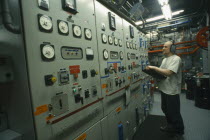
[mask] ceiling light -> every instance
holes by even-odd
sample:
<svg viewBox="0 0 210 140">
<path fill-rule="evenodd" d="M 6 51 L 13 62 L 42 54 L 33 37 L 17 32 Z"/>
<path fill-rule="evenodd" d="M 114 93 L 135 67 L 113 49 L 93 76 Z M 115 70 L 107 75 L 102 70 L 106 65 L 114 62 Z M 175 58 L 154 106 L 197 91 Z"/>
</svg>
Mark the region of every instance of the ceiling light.
<svg viewBox="0 0 210 140">
<path fill-rule="evenodd" d="M 166 5 L 168 4 L 168 0 L 158 0 L 158 1 L 161 6 Z"/>
<path fill-rule="evenodd" d="M 162 15 L 160 16 L 155 17 L 147 19 L 146 18 L 146 22 L 150 22 L 162 19 L 165 17 Z M 173 17 L 175 15 L 181 14 L 180 13 L 184 12 L 184 10 L 180 10 L 172 13 Z M 134 23 L 137 25 L 140 25 L 144 23 L 141 21 L 139 21 Z"/>
<path fill-rule="evenodd" d="M 171 9 L 169 4 L 165 5 L 164 4 L 161 8 L 163 14 L 166 20 L 168 20 L 172 18 L 172 14 Z"/>
</svg>

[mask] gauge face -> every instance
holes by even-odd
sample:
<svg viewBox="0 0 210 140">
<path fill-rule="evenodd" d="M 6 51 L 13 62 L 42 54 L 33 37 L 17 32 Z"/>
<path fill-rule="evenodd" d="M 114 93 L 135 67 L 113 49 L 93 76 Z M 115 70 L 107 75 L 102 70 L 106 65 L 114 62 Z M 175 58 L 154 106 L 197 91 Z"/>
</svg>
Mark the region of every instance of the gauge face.
<svg viewBox="0 0 210 140">
<path fill-rule="evenodd" d="M 130 59 L 130 55 L 131 57 L 130 53 L 127 53 L 127 57 L 129 61 Z"/>
<path fill-rule="evenodd" d="M 76 25 L 73 25 L 73 35 L 76 37 L 81 37 L 82 34 L 81 27 Z"/>
<path fill-rule="evenodd" d="M 130 46 L 129 42 L 127 40 L 126 45 L 128 49 Z"/>
<path fill-rule="evenodd" d="M 108 36 L 108 38 L 109 44 L 113 44 L 113 40 L 112 36 Z"/>
<path fill-rule="evenodd" d="M 116 38 L 114 38 L 114 43 L 117 47 L 118 43 L 118 39 Z"/>
<path fill-rule="evenodd" d="M 93 39 L 92 38 L 92 33 L 90 29 L 85 28 L 85 38 L 89 40 Z"/>
<path fill-rule="evenodd" d="M 104 34 L 102 34 L 102 41 L 103 43 L 107 43 L 107 36 Z"/>
<path fill-rule="evenodd" d="M 46 15 L 38 14 L 39 25 L 39 29 L 44 32 L 52 32 L 53 28 L 52 20 L 51 17 L 50 17 Z"/>
<path fill-rule="evenodd" d="M 103 56 L 106 61 L 109 57 L 108 51 L 105 49 L 103 52 Z"/>
<path fill-rule="evenodd" d="M 134 48 L 133 47 L 133 45 L 130 41 L 130 49 Z"/>
<path fill-rule="evenodd" d="M 49 61 L 54 60 L 55 56 L 55 51 L 53 46 L 49 44 L 42 44 L 41 47 L 41 51 L 42 59 L 45 61 Z"/>
<path fill-rule="evenodd" d="M 69 30 L 68 23 L 64 21 L 58 20 L 58 31 L 60 34 L 67 35 L 69 34 Z"/>
<path fill-rule="evenodd" d="M 120 54 L 120 59 L 123 60 L 123 52 L 121 50 L 119 54 Z"/>
<path fill-rule="evenodd" d="M 119 46 L 122 47 L 122 41 L 123 40 L 119 39 Z"/>
</svg>

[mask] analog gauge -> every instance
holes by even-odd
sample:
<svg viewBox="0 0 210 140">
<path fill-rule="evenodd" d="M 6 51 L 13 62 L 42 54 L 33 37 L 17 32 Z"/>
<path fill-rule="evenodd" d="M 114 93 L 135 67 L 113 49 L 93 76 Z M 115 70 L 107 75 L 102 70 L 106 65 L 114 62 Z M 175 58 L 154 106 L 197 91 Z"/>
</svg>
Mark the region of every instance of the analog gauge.
<svg viewBox="0 0 210 140">
<path fill-rule="evenodd" d="M 92 38 L 92 33 L 90 29 L 85 28 L 85 32 L 84 30 L 85 34 L 85 38 L 89 40 L 93 39 Z"/>
<path fill-rule="evenodd" d="M 41 55 L 43 60 L 46 61 L 50 61 L 54 60 L 55 56 L 55 53 L 54 46 L 49 44 L 41 44 Z"/>
<path fill-rule="evenodd" d="M 131 56 L 130 54 L 131 53 L 127 53 L 127 57 L 129 61 Z"/>
<path fill-rule="evenodd" d="M 103 52 L 103 56 L 106 61 L 109 57 L 108 51 L 105 49 Z"/>
<path fill-rule="evenodd" d="M 109 44 L 113 44 L 113 37 L 112 36 L 108 36 L 108 38 Z"/>
<path fill-rule="evenodd" d="M 129 48 L 130 45 L 128 41 L 126 43 L 127 48 Z"/>
<path fill-rule="evenodd" d="M 135 44 L 132 44 L 133 48 L 134 50 L 135 48 Z"/>
<path fill-rule="evenodd" d="M 121 50 L 119 54 L 120 54 L 120 59 L 123 60 L 123 52 Z"/>
<path fill-rule="evenodd" d="M 73 25 L 73 35 L 76 37 L 81 37 L 82 35 L 81 27 L 76 25 Z"/>
<path fill-rule="evenodd" d="M 58 20 L 58 31 L 60 34 L 67 35 L 69 34 L 69 30 L 68 23 L 64 21 Z"/>
<path fill-rule="evenodd" d="M 122 41 L 123 40 L 119 39 L 119 46 L 122 47 Z"/>
<path fill-rule="evenodd" d="M 116 38 L 114 38 L 114 43 L 117 47 L 118 43 L 118 39 Z"/>
<path fill-rule="evenodd" d="M 52 20 L 51 17 L 50 17 L 46 15 L 38 14 L 39 28 L 41 31 L 46 32 L 52 32 L 53 28 Z"/>
<path fill-rule="evenodd" d="M 134 48 L 133 47 L 133 45 L 130 41 L 130 49 Z"/>
<path fill-rule="evenodd" d="M 107 36 L 104 34 L 102 34 L 102 41 L 103 43 L 107 43 Z"/>
</svg>

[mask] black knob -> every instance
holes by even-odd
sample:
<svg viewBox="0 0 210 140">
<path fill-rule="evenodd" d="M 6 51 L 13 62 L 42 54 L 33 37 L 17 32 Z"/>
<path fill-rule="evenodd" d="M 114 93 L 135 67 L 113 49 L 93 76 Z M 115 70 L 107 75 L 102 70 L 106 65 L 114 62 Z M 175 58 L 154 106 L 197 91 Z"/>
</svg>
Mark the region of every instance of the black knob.
<svg viewBox="0 0 210 140">
<path fill-rule="evenodd" d="M 97 90 L 95 88 L 93 91 L 93 95 L 96 95 L 97 94 Z"/>
<path fill-rule="evenodd" d="M 97 72 L 93 69 L 92 71 L 91 69 L 91 77 L 95 77 L 96 73 Z"/>
</svg>

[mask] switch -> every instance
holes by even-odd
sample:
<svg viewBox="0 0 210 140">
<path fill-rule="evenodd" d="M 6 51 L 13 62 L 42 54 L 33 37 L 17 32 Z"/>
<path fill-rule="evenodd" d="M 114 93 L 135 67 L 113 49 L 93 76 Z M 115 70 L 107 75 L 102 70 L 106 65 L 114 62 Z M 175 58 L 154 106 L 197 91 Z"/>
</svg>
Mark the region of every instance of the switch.
<svg viewBox="0 0 210 140">
<path fill-rule="evenodd" d="M 89 90 L 85 90 L 85 98 L 88 98 L 90 95 Z"/>
<path fill-rule="evenodd" d="M 109 69 L 107 68 L 104 69 L 106 76 L 109 72 Z"/>
<path fill-rule="evenodd" d="M 73 88 L 73 93 L 76 93 L 77 92 L 76 88 Z"/>
<path fill-rule="evenodd" d="M 86 79 L 88 76 L 87 70 L 83 70 L 82 73 L 83 79 Z"/>
<path fill-rule="evenodd" d="M 119 83 L 120 88 L 121 87 L 122 81 L 120 78 Z"/>
<path fill-rule="evenodd" d="M 129 64 L 128 67 L 129 71 L 131 68 L 131 66 Z"/>
<path fill-rule="evenodd" d="M 93 95 L 96 95 L 97 93 L 97 89 L 93 89 Z"/>
<path fill-rule="evenodd" d="M 74 94 L 75 99 L 75 103 L 81 102 L 80 101 L 81 97 L 80 94 L 76 94 L 75 96 Z"/>
<path fill-rule="evenodd" d="M 118 78 L 115 78 L 115 84 L 117 87 L 119 83 L 118 82 Z"/>
<path fill-rule="evenodd" d="M 122 69 L 121 66 L 119 66 L 118 69 L 119 73 Z"/>
<path fill-rule="evenodd" d="M 123 83 L 125 83 L 125 78 L 123 76 Z"/>
<path fill-rule="evenodd" d="M 121 69 L 122 69 L 123 72 L 125 69 L 125 67 L 123 65 Z"/>
<path fill-rule="evenodd" d="M 82 87 L 80 85 L 78 88 L 78 91 L 81 91 L 82 89 Z"/>
<path fill-rule="evenodd" d="M 90 71 L 91 73 L 91 77 L 96 77 L 94 76 L 98 74 L 97 73 L 94 69 Z"/>
<path fill-rule="evenodd" d="M 45 85 L 48 86 L 50 86 L 54 84 L 57 80 L 57 78 L 52 75 L 45 75 L 44 77 L 45 81 Z"/>
</svg>

